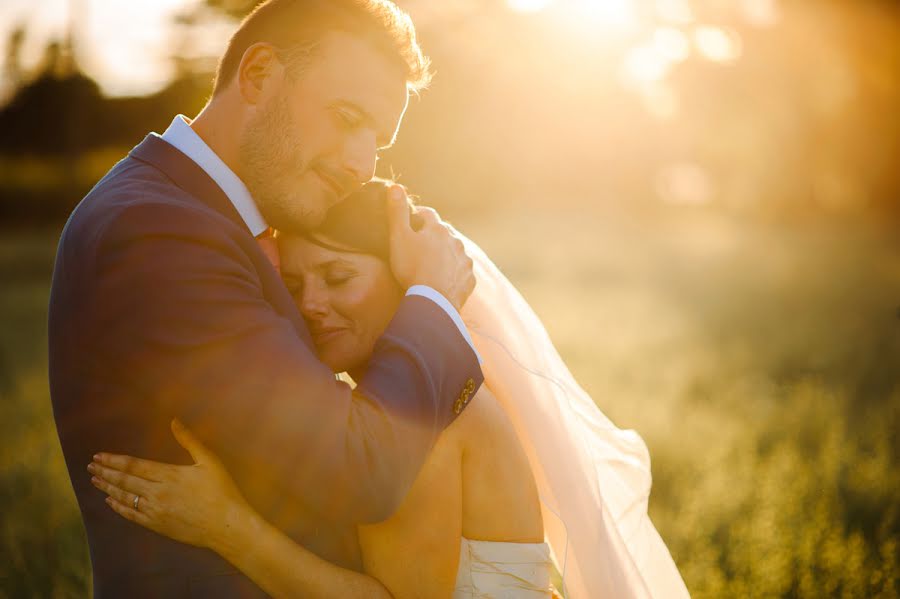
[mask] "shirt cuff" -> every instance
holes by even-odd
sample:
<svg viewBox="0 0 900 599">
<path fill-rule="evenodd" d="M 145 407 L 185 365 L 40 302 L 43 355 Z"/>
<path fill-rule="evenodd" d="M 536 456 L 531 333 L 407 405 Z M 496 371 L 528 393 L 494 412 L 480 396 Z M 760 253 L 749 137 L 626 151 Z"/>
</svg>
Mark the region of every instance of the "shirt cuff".
<svg viewBox="0 0 900 599">
<path fill-rule="evenodd" d="M 434 289 L 428 286 L 422 285 L 414 285 L 407 290 L 406 296 L 415 295 L 429 299 L 438 305 L 451 319 L 461 334 L 474 352 L 479 364 L 482 365 L 482 359 L 474 344 L 470 335 L 459 313 L 445 297 Z"/>
</svg>

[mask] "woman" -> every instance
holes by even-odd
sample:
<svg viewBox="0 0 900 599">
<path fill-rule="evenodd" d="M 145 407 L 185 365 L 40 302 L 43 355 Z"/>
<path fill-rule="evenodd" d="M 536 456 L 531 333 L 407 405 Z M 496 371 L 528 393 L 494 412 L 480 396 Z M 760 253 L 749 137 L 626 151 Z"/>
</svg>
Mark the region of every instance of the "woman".
<svg viewBox="0 0 900 599">
<path fill-rule="evenodd" d="M 684 597 L 688 594 L 666 548 L 646 514 L 650 483 L 647 450 L 636 433 L 616 429 L 572 379 L 535 314 L 479 248 L 467 241 L 479 282 L 462 315 L 484 360 L 485 387 L 440 439 L 399 511 L 386 522 L 358 529 L 366 576 L 341 569 L 316 558 L 267 525 L 246 504 L 216 459 L 178 425 L 172 426 L 177 438 L 193 455 L 197 466 L 171 466 L 107 455 L 91 466 L 96 486 L 109 494 L 109 505 L 124 517 L 181 541 L 214 548 L 272 595 L 304 594 L 423 596 L 549 596 L 550 562 L 546 536 L 563 577 L 563 588 L 570 597 Z M 401 294 L 387 267 L 387 231 L 380 197 L 386 182 L 374 182 L 335 209 L 314 236 L 280 240 L 282 272 L 309 327 L 322 360 L 337 371 L 359 376 L 376 339 L 387 324 Z M 318 574 L 315 581 L 291 579 L 299 572 Z M 140 511 L 129 505 L 140 495 Z"/>
</svg>

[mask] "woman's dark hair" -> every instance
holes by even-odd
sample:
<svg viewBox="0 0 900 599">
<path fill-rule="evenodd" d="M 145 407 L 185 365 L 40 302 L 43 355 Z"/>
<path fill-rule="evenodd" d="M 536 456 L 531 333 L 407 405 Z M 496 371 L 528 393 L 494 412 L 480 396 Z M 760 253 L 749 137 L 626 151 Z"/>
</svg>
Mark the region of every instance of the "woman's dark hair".
<svg viewBox="0 0 900 599">
<path fill-rule="evenodd" d="M 310 233 L 310 239 L 316 244 L 334 249 L 351 248 L 355 251 L 376 256 L 386 261 L 390 260 L 388 218 L 386 204 L 386 195 L 394 182 L 386 179 L 374 178 L 345 200 L 331 208 L 322 224 Z M 411 225 L 416 229 L 416 215 L 411 213 Z M 414 206 L 410 200 L 410 212 Z M 328 241 L 333 242 L 334 246 L 329 245 Z"/>
</svg>

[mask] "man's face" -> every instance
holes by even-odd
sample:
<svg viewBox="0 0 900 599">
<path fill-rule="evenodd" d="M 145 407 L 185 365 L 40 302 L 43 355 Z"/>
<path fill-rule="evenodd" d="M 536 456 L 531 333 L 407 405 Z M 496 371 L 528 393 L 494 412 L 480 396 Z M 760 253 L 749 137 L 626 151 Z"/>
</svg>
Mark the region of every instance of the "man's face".
<svg viewBox="0 0 900 599">
<path fill-rule="evenodd" d="M 343 33 L 335 32 L 324 37 L 313 61 L 296 77 L 285 76 L 261 104 L 241 135 L 240 146 L 241 175 L 270 226 L 289 233 L 301 232 L 318 226 L 329 209 L 374 176 L 377 151 L 392 144 L 407 104 L 408 98 L 404 73 L 369 44 Z"/>
</svg>

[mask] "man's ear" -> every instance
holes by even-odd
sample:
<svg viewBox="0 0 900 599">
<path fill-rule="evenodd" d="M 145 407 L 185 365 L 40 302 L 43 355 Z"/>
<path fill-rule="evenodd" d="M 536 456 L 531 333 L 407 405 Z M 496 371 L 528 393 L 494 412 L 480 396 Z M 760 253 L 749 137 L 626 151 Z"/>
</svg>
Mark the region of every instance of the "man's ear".
<svg viewBox="0 0 900 599">
<path fill-rule="evenodd" d="M 270 43 L 258 42 L 248 47 L 242 56 L 237 75 L 240 92 L 242 97 L 247 104 L 256 105 L 260 100 L 267 85 L 271 85 L 274 80 L 280 78 L 283 72 L 283 67 L 276 54 L 275 49 Z"/>
</svg>

